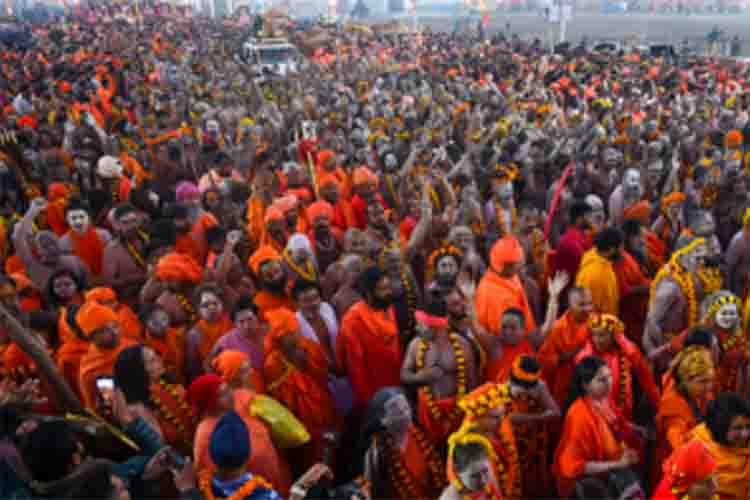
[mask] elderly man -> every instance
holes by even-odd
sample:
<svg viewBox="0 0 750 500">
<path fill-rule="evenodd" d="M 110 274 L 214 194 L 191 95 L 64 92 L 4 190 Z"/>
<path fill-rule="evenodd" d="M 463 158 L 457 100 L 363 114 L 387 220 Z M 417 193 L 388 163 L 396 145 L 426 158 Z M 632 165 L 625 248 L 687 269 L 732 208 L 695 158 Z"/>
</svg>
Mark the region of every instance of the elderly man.
<svg viewBox="0 0 750 500">
<path fill-rule="evenodd" d="M 643 340 L 643 346 L 649 358 L 657 363 L 662 370 L 680 347 L 671 345 L 670 341 L 684 331 L 696 325 L 699 320 L 698 309 L 704 295 L 701 281 L 697 274 L 708 251 L 706 240 L 702 238 L 682 238 L 667 264 L 665 264 L 656 276 L 648 312 Z"/>
<path fill-rule="evenodd" d="M 609 203 L 609 213 L 610 221 L 615 225 L 621 225 L 625 219 L 636 219 L 643 222 L 649 221 L 650 215 L 650 205 L 647 200 L 642 200 L 644 192 L 641 180 L 641 175 L 639 170 L 633 168 L 625 169 L 623 176 L 622 182 L 618 185 L 610 196 Z"/>
</svg>

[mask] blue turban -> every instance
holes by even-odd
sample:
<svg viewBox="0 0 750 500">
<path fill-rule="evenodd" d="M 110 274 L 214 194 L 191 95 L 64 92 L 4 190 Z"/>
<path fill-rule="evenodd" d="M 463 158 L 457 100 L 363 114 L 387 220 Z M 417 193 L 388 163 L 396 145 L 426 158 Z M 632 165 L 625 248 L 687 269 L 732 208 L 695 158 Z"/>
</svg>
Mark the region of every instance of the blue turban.
<svg viewBox="0 0 750 500">
<path fill-rule="evenodd" d="M 239 415 L 235 411 L 230 411 L 220 419 L 211 435 L 209 448 L 210 456 L 215 465 L 220 468 L 229 469 L 242 467 L 247 462 L 250 455 L 250 437 L 246 425 Z"/>
</svg>

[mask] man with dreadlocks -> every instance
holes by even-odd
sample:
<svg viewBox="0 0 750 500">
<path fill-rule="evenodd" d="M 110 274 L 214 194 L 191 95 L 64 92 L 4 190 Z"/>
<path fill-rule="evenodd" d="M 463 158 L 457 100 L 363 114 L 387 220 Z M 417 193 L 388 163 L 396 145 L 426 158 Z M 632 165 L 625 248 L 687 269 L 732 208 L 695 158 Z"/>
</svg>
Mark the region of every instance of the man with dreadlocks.
<svg viewBox="0 0 750 500">
<path fill-rule="evenodd" d="M 662 371 L 677 349 L 669 343 L 682 332 L 698 323 L 698 309 L 703 296 L 702 285 L 697 274 L 708 249 L 704 238 L 684 238 L 668 262 L 660 269 L 652 283 L 651 297 L 643 340 L 643 346 L 650 360 L 657 362 Z"/>
</svg>

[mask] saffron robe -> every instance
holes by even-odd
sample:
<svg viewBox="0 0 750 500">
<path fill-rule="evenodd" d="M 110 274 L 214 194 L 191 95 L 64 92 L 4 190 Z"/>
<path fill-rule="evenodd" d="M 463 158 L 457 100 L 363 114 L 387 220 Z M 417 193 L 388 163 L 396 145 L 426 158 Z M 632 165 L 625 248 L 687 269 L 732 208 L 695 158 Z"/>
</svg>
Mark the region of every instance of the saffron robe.
<svg viewBox="0 0 750 500">
<path fill-rule="evenodd" d="M 566 361 L 561 361 L 561 355 L 565 354 L 574 353 L 584 346 L 590 335 L 587 324 L 587 319 L 579 323 L 575 321 L 572 312 L 568 311 L 555 322 L 550 332 L 543 342 L 538 354 L 539 361 L 542 366 L 542 376 L 547 383 L 551 393 L 555 400 L 561 407 L 565 404 L 568 394 L 570 381 L 572 380 L 576 364 L 574 355 Z"/>
</svg>

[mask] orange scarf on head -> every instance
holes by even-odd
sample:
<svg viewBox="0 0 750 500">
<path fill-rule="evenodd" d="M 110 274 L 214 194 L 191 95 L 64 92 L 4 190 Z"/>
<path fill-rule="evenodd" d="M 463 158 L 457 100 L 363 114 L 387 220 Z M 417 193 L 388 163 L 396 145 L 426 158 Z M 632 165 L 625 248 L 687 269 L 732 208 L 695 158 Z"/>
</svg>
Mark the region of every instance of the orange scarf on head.
<svg viewBox="0 0 750 500">
<path fill-rule="evenodd" d="M 99 276 L 102 270 L 104 245 L 99 236 L 95 227 L 92 224 L 82 236 L 72 230 L 68 232 L 73 244 L 73 251 L 88 267 L 94 276 Z"/>
</svg>

